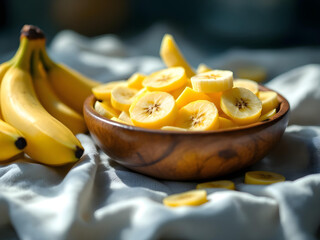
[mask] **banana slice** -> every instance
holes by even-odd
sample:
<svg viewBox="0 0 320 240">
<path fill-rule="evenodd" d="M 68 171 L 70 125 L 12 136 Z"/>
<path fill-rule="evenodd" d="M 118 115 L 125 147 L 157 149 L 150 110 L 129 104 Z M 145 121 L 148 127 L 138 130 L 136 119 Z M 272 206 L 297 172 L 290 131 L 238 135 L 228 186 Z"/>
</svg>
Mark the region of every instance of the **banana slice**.
<svg viewBox="0 0 320 240">
<path fill-rule="evenodd" d="M 225 129 L 229 128 L 236 127 L 236 124 L 232 121 L 231 120 L 224 117 L 220 117 L 219 115 L 219 129 Z"/>
<path fill-rule="evenodd" d="M 164 126 L 160 129 L 162 130 L 173 131 L 187 131 L 187 129 L 177 127 L 171 126 Z"/>
<path fill-rule="evenodd" d="M 233 87 L 233 74 L 231 71 L 219 70 L 213 70 L 211 71 L 199 74 L 196 75 L 191 78 L 192 86 L 195 91 L 208 93 L 225 91 Z"/>
<path fill-rule="evenodd" d="M 127 85 L 127 82 L 123 80 L 121 81 L 115 81 L 102 84 L 101 84 L 97 86 L 92 88 L 92 91 L 95 97 L 100 100 L 107 100 L 111 98 L 111 92 L 114 87 L 121 85 Z"/>
<path fill-rule="evenodd" d="M 235 190 L 235 185 L 232 181 L 228 180 L 219 180 L 217 181 L 213 181 L 197 184 L 196 189 L 213 188 L 223 188 L 231 190 Z"/>
<path fill-rule="evenodd" d="M 218 129 L 219 126 L 218 111 L 216 107 L 212 102 L 205 100 L 198 100 L 190 103 L 181 108 L 178 112 L 178 115 L 175 122 L 175 126 L 186 129 L 191 130 L 198 131 L 209 130 L 213 130 Z"/>
<path fill-rule="evenodd" d="M 284 176 L 277 173 L 264 171 L 250 171 L 245 174 L 245 178 L 244 182 L 247 184 L 253 184 L 266 185 L 275 183 L 285 181 L 285 177 Z"/>
<path fill-rule="evenodd" d="M 138 92 L 138 90 L 130 88 L 126 86 L 116 86 L 111 92 L 111 105 L 116 109 L 120 111 L 128 111 L 130 106 L 134 100 L 135 98 L 135 96 Z"/>
<path fill-rule="evenodd" d="M 128 125 L 128 123 L 116 117 L 112 117 L 110 120 L 118 122 L 124 124 Z"/>
<path fill-rule="evenodd" d="M 177 194 L 174 194 L 167 197 L 163 199 L 163 204 L 170 207 L 189 206 L 197 206 L 205 203 L 208 201 L 207 198 L 207 194 L 205 190 L 199 190 L 193 190 Z"/>
<path fill-rule="evenodd" d="M 254 65 L 250 65 L 246 66 L 238 67 L 236 70 L 236 74 L 239 78 L 250 79 L 257 82 L 263 82 L 267 77 L 267 73 L 266 69 L 260 66 Z"/>
<path fill-rule="evenodd" d="M 279 103 L 277 96 L 277 93 L 273 91 L 260 91 L 258 95 L 258 96 L 262 103 L 262 114 L 263 114 L 272 110 L 273 109 L 278 107 Z"/>
<path fill-rule="evenodd" d="M 135 73 L 128 79 L 127 83 L 129 88 L 139 89 L 137 90 L 139 90 L 143 88 L 142 82 L 143 82 L 146 76 L 140 73 Z"/>
<path fill-rule="evenodd" d="M 186 74 L 184 68 L 180 67 L 172 67 L 155 72 L 148 76 L 147 76 L 143 82 L 143 86 L 147 88 L 150 91 L 162 91 L 169 92 L 177 89 L 187 84 L 187 79 Z"/>
<path fill-rule="evenodd" d="M 196 72 L 198 74 L 208 72 L 214 70 L 210 68 L 206 65 L 202 63 L 200 64 L 199 64 L 197 69 Z"/>
<path fill-rule="evenodd" d="M 258 95 L 259 90 L 258 83 L 254 81 L 247 79 L 237 79 L 233 81 L 233 87 L 240 87 L 245 88 L 251 91 L 256 95 Z"/>
<path fill-rule="evenodd" d="M 128 112 L 124 111 L 122 111 L 118 117 L 118 119 L 126 123 L 126 124 L 133 125 L 133 123 Z"/>
<path fill-rule="evenodd" d="M 173 124 L 175 117 L 176 119 L 177 109 L 176 104 L 173 96 L 168 93 L 164 92 L 154 91 L 156 92 L 149 92 L 145 94 L 132 104 L 129 110 L 130 116 L 132 121 L 134 125 L 141 127 L 149 128 L 154 129 L 159 129 L 164 126 L 169 126 Z"/>
<path fill-rule="evenodd" d="M 262 104 L 258 97 L 253 93 L 249 90 L 244 88 L 233 88 L 226 91 L 222 94 L 221 99 L 221 108 L 225 114 L 231 118 L 235 123 L 242 125 L 253 123 L 257 121 L 260 117 L 262 108 Z"/>
<path fill-rule="evenodd" d="M 268 119 L 269 119 L 276 114 L 276 109 L 272 109 L 272 110 L 260 116 L 259 120 L 257 121 L 264 121 Z"/>
<path fill-rule="evenodd" d="M 190 78 L 191 77 L 195 74 L 193 70 L 190 65 L 189 65 L 180 51 L 172 35 L 166 34 L 165 34 L 162 40 L 160 50 L 160 55 L 163 61 L 166 65 L 168 67 L 175 67 L 180 66 L 184 68 L 188 77 Z"/>
<path fill-rule="evenodd" d="M 198 100 L 206 100 L 210 101 L 212 99 L 204 93 L 202 92 L 197 92 L 190 88 L 191 87 L 186 87 L 180 95 L 176 100 L 177 107 L 180 108 L 186 105 L 191 102 Z"/>
<path fill-rule="evenodd" d="M 94 109 L 101 115 L 107 118 L 118 117 L 119 113 L 119 111 L 118 111 L 111 106 L 110 100 L 105 100 L 101 102 L 100 101 L 96 101 L 94 105 Z"/>
</svg>

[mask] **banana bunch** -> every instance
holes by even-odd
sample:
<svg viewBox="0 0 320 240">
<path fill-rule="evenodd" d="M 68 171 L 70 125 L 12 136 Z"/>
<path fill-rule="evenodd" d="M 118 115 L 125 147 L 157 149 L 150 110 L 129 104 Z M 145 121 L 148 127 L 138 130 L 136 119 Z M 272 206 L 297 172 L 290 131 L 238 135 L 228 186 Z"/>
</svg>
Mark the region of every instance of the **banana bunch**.
<svg viewBox="0 0 320 240">
<path fill-rule="evenodd" d="M 21 29 L 20 43 L 19 47 L 14 57 L 10 61 L 0 64 L 0 78 L 1 86 L 0 99 L 1 113 L 3 120 L 0 120 L 0 147 L 7 150 L 0 153 L 0 161 L 14 156 L 23 151 L 34 160 L 44 164 L 53 165 L 61 165 L 77 161 L 83 154 L 84 150 L 80 142 L 74 134 L 81 133 L 85 133 L 87 130 L 82 114 L 82 106 L 85 98 L 91 94 L 91 88 L 99 83 L 89 79 L 61 64 L 56 63 L 50 59 L 46 51 L 45 44 L 45 37 L 42 31 L 37 27 L 30 25 L 26 25 Z"/>
</svg>

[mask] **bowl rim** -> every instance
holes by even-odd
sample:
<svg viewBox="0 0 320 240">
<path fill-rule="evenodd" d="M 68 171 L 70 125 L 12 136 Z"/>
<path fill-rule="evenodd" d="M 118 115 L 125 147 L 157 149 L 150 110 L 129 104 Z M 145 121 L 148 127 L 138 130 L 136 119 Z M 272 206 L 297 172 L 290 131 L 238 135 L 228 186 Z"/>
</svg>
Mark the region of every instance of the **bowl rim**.
<svg viewBox="0 0 320 240">
<path fill-rule="evenodd" d="M 201 131 L 177 131 L 171 130 L 151 129 L 134 126 L 120 123 L 107 118 L 101 115 L 95 111 L 93 106 L 94 102 L 98 100 L 93 94 L 87 97 L 83 105 L 83 112 L 87 113 L 96 119 L 104 123 L 121 128 L 126 130 L 150 133 L 154 133 L 166 135 L 168 134 L 181 135 L 196 135 L 217 134 L 233 132 L 238 132 L 259 127 L 268 126 L 273 124 L 279 121 L 287 115 L 290 111 L 290 104 L 286 98 L 276 91 L 260 84 L 259 85 L 259 91 L 273 91 L 277 93 L 278 97 L 279 105 L 278 110 L 275 115 L 268 119 L 263 121 L 257 122 L 247 125 L 239 126 L 225 129 L 221 129 Z"/>
</svg>

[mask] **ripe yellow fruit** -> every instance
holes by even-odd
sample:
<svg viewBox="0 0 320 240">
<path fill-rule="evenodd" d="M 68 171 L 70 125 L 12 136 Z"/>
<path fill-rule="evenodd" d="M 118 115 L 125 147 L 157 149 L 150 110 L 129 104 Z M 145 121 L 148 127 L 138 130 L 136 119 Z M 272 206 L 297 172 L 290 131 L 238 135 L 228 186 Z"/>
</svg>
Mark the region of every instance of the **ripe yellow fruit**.
<svg viewBox="0 0 320 240">
<path fill-rule="evenodd" d="M 164 126 L 168 126 L 172 125 L 176 117 L 177 113 L 177 109 L 175 101 L 171 94 L 164 92 L 156 91 L 154 92 L 149 92 L 145 94 L 132 104 L 129 110 L 130 116 L 133 123 L 136 126 L 154 129 L 159 129 Z"/>
<path fill-rule="evenodd" d="M 195 91 L 189 87 L 186 87 L 182 92 L 178 98 L 176 100 L 177 107 L 180 108 L 186 105 L 191 102 L 198 100 L 206 100 L 210 101 L 212 99 L 204 93 L 203 92 L 199 92 Z"/>
<path fill-rule="evenodd" d="M 273 109 L 278 107 L 279 103 L 277 95 L 277 93 L 273 91 L 260 91 L 258 95 L 258 96 L 262 103 L 262 114 L 266 113 L 272 110 Z"/>
<path fill-rule="evenodd" d="M 254 81 L 247 79 L 237 79 L 233 81 L 233 87 L 240 87 L 245 88 L 251 91 L 256 95 L 258 95 L 259 89 L 258 83 Z"/>
<path fill-rule="evenodd" d="M 171 126 L 164 126 L 160 129 L 162 130 L 171 131 L 187 131 L 187 129 L 177 127 Z"/>
<path fill-rule="evenodd" d="M 231 190 L 235 190 L 235 185 L 232 181 L 228 180 L 219 180 L 217 181 L 213 181 L 197 184 L 196 189 L 213 188 L 223 188 Z"/>
<path fill-rule="evenodd" d="M 135 96 L 138 92 L 138 90 L 130 88 L 126 86 L 118 86 L 114 88 L 113 88 L 111 92 L 111 103 L 113 107 L 114 108 L 120 111 L 128 111 L 130 106 L 134 100 L 135 98 Z"/>
<path fill-rule="evenodd" d="M 206 65 L 202 63 L 200 64 L 199 64 L 197 69 L 196 72 L 198 74 L 208 72 L 214 70 L 210 68 Z"/>
<path fill-rule="evenodd" d="M 285 177 L 282 175 L 277 173 L 265 171 L 250 171 L 245 174 L 245 183 L 248 184 L 253 184 L 266 185 L 275 183 L 285 181 Z"/>
<path fill-rule="evenodd" d="M 182 193 L 174 194 L 164 198 L 163 200 L 163 204 L 170 207 L 189 206 L 197 206 L 205 203 L 208 201 L 207 198 L 207 194 L 205 190 L 192 190 L 190 191 L 184 192 Z"/>
<path fill-rule="evenodd" d="M 179 49 L 174 39 L 171 35 L 167 34 L 165 34 L 162 40 L 162 41 L 160 49 L 160 55 L 163 61 L 166 65 L 168 67 L 175 67 L 180 66 L 184 68 L 186 72 L 186 74 L 189 78 L 196 74 L 194 72 L 193 70 L 187 62 L 182 54 Z"/>
<path fill-rule="evenodd" d="M 237 126 L 234 122 L 229 119 L 228 119 L 224 117 L 220 117 L 219 115 L 219 129 L 225 129 L 235 127 Z"/>
<path fill-rule="evenodd" d="M 96 101 L 94 105 L 94 109 L 101 115 L 107 118 L 118 117 L 119 113 L 119 111 L 113 108 L 110 102 L 110 100 L 105 100 L 101 102 L 100 101 Z"/>
<path fill-rule="evenodd" d="M 231 71 L 221 70 L 213 70 L 211 71 L 199 74 L 196 75 L 191 78 L 192 86 L 192 87 L 195 91 L 207 93 L 218 92 L 225 91 L 233 87 L 233 74 Z"/>
<path fill-rule="evenodd" d="M 126 123 L 126 124 L 133 125 L 133 123 L 128 112 L 124 111 L 123 111 L 119 114 L 118 119 L 120 120 Z"/>
<path fill-rule="evenodd" d="M 231 118 L 235 123 L 242 125 L 248 124 L 256 122 L 259 118 L 261 114 L 262 106 L 261 102 L 256 95 L 249 90 L 244 88 L 233 88 L 222 93 L 221 100 L 221 108 L 225 114 Z"/>
<path fill-rule="evenodd" d="M 123 80 L 124 81 L 115 81 L 102 84 L 101 84 L 97 86 L 92 88 L 92 91 L 96 99 L 101 100 L 109 100 L 111 97 L 111 92 L 114 87 L 121 85 L 127 85 L 127 82 Z"/>
<path fill-rule="evenodd" d="M 146 77 L 143 82 L 143 86 L 147 88 L 150 91 L 162 91 L 169 92 L 177 89 L 187 84 L 187 79 L 186 74 L 184 68 L 180 67 L 172 67 L 155 72 Z"/>
<path fill-rule="evenodd" d="M 143 82 L 146 76 L 144 74 L 138 73 L 134 73 L 127 81 L 128 87 L 130 88 L 134 88 L 140 90 L 142 88 L 143 88 L 142 82 Z"/>
<path fill-rule="evenodd" d="M 257 121 L 262 121 L 266 120 L 270 118 L 276 114 L 276 109 L 272 109 L 272 110 L 260 116 L 259 120 Z"/>
<path fill-rule="evenodd" d="M 198 100 L 190 103 L 181 108 L 178 112 L 178 115 L 175 122 L 175 126 L 186 129 L 191 130 L 198 131 L 209 130 L 213 130 L 218 129 L 219 126 L 218 111 L 216 107 L 212 102 L 205 100 Z"/>
<path fill-rule="evenodd" d="M 129 125 L 131 125 L 126 122 L 116 117 L 112 117 L 110 120 L 118 122 L 124 124 Z"/>
</svg>

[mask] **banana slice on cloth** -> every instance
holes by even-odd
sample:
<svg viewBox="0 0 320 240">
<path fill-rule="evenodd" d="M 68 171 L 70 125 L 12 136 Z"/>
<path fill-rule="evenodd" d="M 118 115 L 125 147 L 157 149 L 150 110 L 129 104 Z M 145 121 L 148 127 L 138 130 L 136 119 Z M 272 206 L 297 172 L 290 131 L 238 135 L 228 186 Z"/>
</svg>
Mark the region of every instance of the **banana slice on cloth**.
<svg viewBox="0 0 320 240">
<path fill-rule="evenodd" d="M 219 118 L 218 111 L 216 107 L 212 102 L 205 100 L 198 100 L 190 103 L 181 108 L 178 112 L 178 115 L 175 122 L 175 126 L 186 129 L 191 130 L 197 131 L 210 130 L 214 130 L 219 128 Z"/>
<path fill-rule="evenodd" d="M 240 87 L 245 88 L 251 91 L 256 95 L 258 95 L 259 89 L 258 83 L 252 80 L 246 79 L 235 79 L 233 82 L 233 87 Z"/>
<path fill-rule="evenodd" d="M 244 88 L 233 88 L 226 91 L 222 94 L 221 99 L 221 108 L 224 113 L 228 116 L 236 123 L 242 125 L 253 123 L 257 121 L 260 117 L 262 108 L 262 104 L 258 97 L 253 93 L 249 90 Z"/>
<path fill-rule="evenodd" d="M 138 92 L 138 90 L 124 86 L 116 86 L 111 92 L 111 104 L 113 107 L 114 108 L 120 111 L 128 111 L 131 105 L 135 98 L 135 96 Z"/>
<path fill-rule="evenodd" d="M 217 180 L 219 181 L 214 181 L 206 182 L 198 184 L 197 183 L 196 189 L 213 188 L 223 188 L 231 190 L 235 190 L 235 185 L 232 181 L 228 180 Z"/>
<path fill-rule="evenodd" d="M 258 95 L 258 96 L 262 103 L 262 114 L 263 114 L 272 110 L 273 109 L 278 107 L 279 103 L 277 96 L 277 93 L 273 91 L 260 91 Z"/>
<path fill-rule="evenodd" d="M 205 190 L 203 190 L 197 189 L 199 190 L 193 190 L 181 193 L 171 195 L 163 199 L 163 204 L 170 207 L 189 206 L 197 206 L 205 203 L 208 201 L 207 198 L 207 194 Z"/>
<path fill-rule="evenodd" d="M 245 178 L 244 182 L 247 184 L 252 184 L 267 185 L 279 182 L 285 181 L 285 177 L 282 175 L 277 173 L 265 171 L 250 171 L 245 174 Z"/>
<path fill-rule="evenodd" d="M 184 68 L 180 67 L 172 67 L 155 72 L 146 77 L 143 82 L 143 86 L 147 88 L 148 90 L 153 91 L 160 91 L 169 92 L 177 89 L 187 84 L 187 77 Z"/>
<path fill-rule="evenodd" d="M 175 100 L 171 94 L 164 92 L 157 91 L 151 92 L 145 94 L 132 104 L 129 110 L 130 115 L 131 119 L 135 126 L 143 127 L 148 128 L 155 129 L 159 129 L 164 126 L 168 126 L 172 125 L 176 117 L 177 113 L 177 109 L 176 105 Z"/>
<path fill-rule="evenodd" d="M 233 74 L 231 71 L 223 70 L 213 70 L 211 71 L 199 74 L 196 75 L 191 78 L 192 87 L 195 91 L 207 93 L 218 92 L 224 91 L 229 89 L 233 87 Z"/>
</svg>

